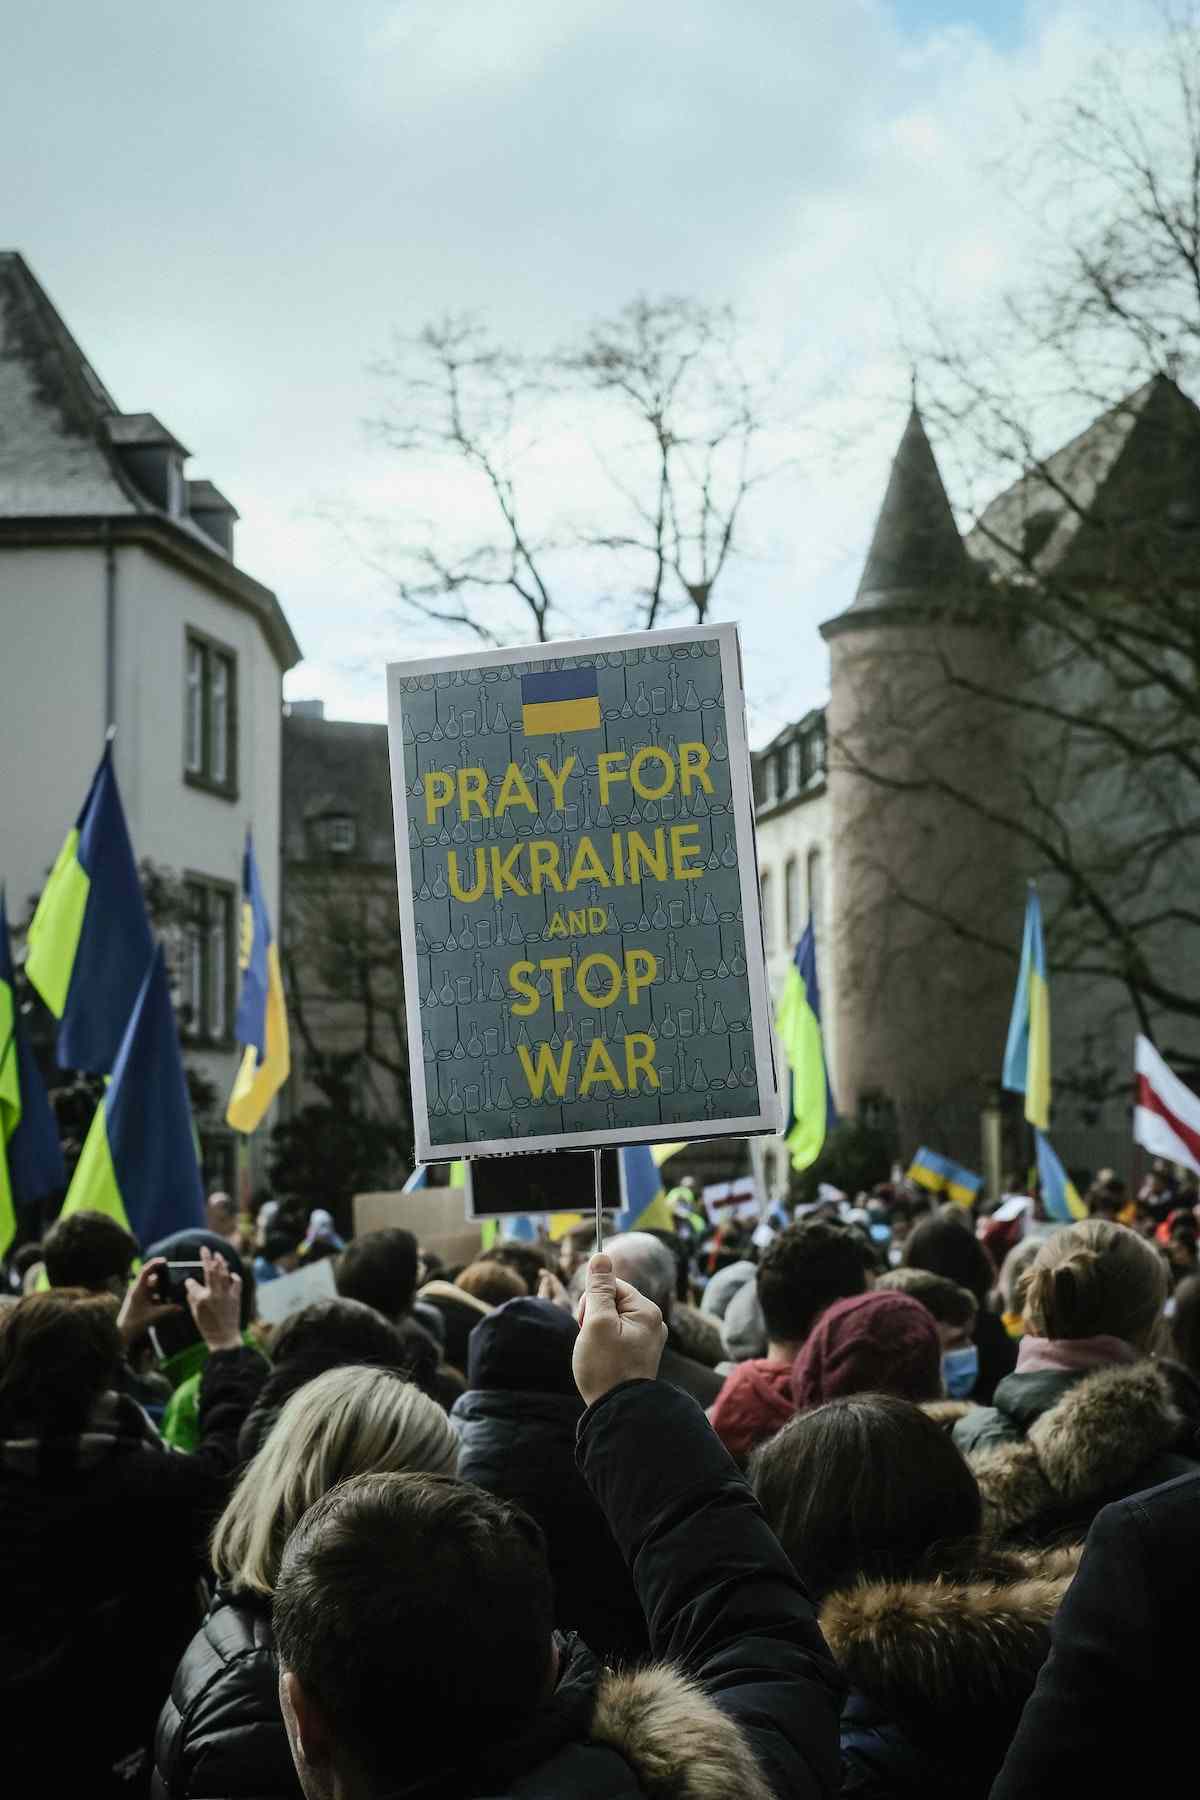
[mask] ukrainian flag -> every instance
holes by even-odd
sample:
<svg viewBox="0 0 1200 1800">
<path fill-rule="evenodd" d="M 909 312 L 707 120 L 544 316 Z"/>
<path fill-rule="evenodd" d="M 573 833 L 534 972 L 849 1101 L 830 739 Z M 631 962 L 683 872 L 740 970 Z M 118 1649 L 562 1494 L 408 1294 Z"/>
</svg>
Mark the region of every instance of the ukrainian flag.
<svg viewBox="0 0 1200 1800">
<path fill-rule="evenodd" d="M 908 1171 L 908 1178 L 936 1193 L 946 1192 L 950 1199 L 968 1207 L 973 1203 L 983 1185 L 983 1177 L 949 1159 L 922 1146 L 917 1152 Z"/>
<path fill-rule="evenodd" d="M 1031 883 L 1026 912 L 1021 961 L 1005 1053 L 1002 1078 L 1004 1089 L 1025 1094 L 1024 1114 L 1027 1120 L 1041 1131 L 1048 1130 L 1051 1094 L 1051 1055 L 1049 997 L 1040 903 L 1035 883 Z"/>
<path fill-rule="evenodd" d="M 15 985 L 4 893 L 0 888 L 0 1258 L 5 1254 L 16 1233 L 18 1211 L 62 1190 L 66 1180 L 56 1124 L 41 1073 L 21 1025 L 16 1006 Z"/>
<path fill-rule="evenodd" d="M 243 1133 L 253 1133 L 290 1071 L 290 1045 L 278 950 L 272 936 L 251 836 L 248 830 L 243 861 L 243 890 L 240 965 L 244 978 L 235 1022 L 235 1036 L 246 1048 L 227 1107 L 226 1122 Z"/>
<path fill-rule="evenodd" d="M 58 1065 L 104 1075 L 111 1070 L 151 958 L 153 941 L 113 767 L 111 741 L 106 747 L 73 830 L 69 832 L 43 890 L 29 930 L 25 974 L 60 1023 L 56 1048 Z"/>
<path fill-rule="evenodd" d="M 655 1146 L 639 1144 L 620 1147 L 619 1152 L 624 1205 L 616 1221 L 616 1232 L 656 1230 L 674 1231 L 674 1220 L 668 1205 L 654 1152 Z"/>
<path fill-rule="evenodd" d="M 1058 1223 L 1069 1224 L 1088 1217 L 1087 1208 L 1048 1139 L 1040 1130 L 1035 1130 L 1036 1157 L 1043 1207 L 1049 1217 Z"/>
<path fill-rule="evenodd" d="M 82 1209 L 99 1210 L 129 1229 L 142 1245 L 182 1230 L 203 1227 L 205 1217 L 203 1191 L 177 1029 L 162 949 L 155 948 L 115 1061 L 107 1091 L 96 1111 L 62 1209 L 62 1217 Z"/>
<path fill-rule="evenodd" d="M 601 725 L 597 670 L 592 668 L 534 671 L 521 677 L 522 729 L 526 737 L 551 733 L 597 730 Z"/>
<path fill-rule="evenodd" d="M 811 919 L 797 946 L 784 986 L 776 1015 L 776 1030 L 790 1071 L 788 1115 L 784 1133 L 793 1168 L 800 1171 L 811 1166 L 821 1152 L 828 1132 L 838 1123 L 824 1053 L 814 934 Z"/>
</svg>

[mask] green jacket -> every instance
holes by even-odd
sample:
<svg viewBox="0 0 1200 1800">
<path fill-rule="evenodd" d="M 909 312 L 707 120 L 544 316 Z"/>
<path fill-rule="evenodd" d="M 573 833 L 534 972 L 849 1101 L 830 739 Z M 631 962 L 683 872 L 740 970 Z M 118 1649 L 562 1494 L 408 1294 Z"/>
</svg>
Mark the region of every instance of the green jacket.
<svg viewBox="0 0 1200 1800">
<path fill-rule="evenodd" d="M 162 1438 L 176 1449 L 190 1453 L 195 1450 L 199 1442 L 198 1402 L 201 1380 L 209 1352 L 205 1344 L 201 1340 L 178 1352 L 163 1363 L 161 1371 L 171 1383 L 173 1392 L 167 1404 L 161 1428 Z M 261 1347 L 247 1330 L 242 1335 L 243 1343 L 263 1356 L 264 1361 L 269 1361 Z"/>
</svg>

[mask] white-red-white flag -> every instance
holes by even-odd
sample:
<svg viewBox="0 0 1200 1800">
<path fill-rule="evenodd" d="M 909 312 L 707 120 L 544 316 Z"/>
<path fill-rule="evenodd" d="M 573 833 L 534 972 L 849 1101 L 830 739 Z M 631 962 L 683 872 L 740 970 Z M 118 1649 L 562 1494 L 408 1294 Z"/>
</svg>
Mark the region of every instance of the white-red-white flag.
<svg viewBox="0 0 1200 1800">
<path fill-rule="evenodd" d="M 1155 1156 L 1200 1172 L 1200 1096 L 1190 1090 L 1170 1069 L 1148 1039 L 1140 1035 L 1136 1039 L 1135 1062 L 1137 1088 L 1133 1135 L 1136 1141 Z"/>
</svg>

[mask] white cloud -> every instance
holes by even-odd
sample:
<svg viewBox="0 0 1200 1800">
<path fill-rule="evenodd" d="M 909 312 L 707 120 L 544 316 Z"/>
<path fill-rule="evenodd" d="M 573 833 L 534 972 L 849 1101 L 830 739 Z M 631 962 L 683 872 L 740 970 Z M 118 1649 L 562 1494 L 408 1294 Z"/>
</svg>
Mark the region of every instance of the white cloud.
<svg viewBox="0 0 1200 1800">
<path fill-rule="evenodd" d="M 310 660 L 288 684 L 351 716 L 382 716 L 381 660 L 429 639 L 398 620 L 387 586 L 319 515 L 323 505 L 382 519 L 400 540 L 426 515 L 463 514 L 476 499 L 436 471 L 402 472 L 362 431 L 378 397 L 365 368 L 396 326 L 408 332 L 448 307 L 479 309 L 528 347 L 553 343 L 642 290 L 734 299 L 755 318 L 762 346 L 792 363 L 798 470 L 770 488 L 756 521 L 760 554 L 728 587 L 722 611 L 743 620 L 756 736 L 822 697 L 827 659 L 815 626 L 849 601 L 907 402 L 908 373 L 897 347 L 916 295 L 965 315 L 984 309 L 1029 256 L 1030 208 L 1005 192 L 991 165 L 1021 137 L 1020 108 L 1038 111 L 1083 68 L 1096 40 L 1095 10 L 1051 3 L 1030 7 L 1018 40 L 1000 47 L 986 33 L 986 9 L 963 0 L 957 24 L 923 28 L 916 0 L 659 0 L 392 0 L 310 0 L 165 11 L 138 0 L 47 0 L 8 45 L 0 151 L 28 176 L 6 195 L 6 223 L 123 406 L 158 411 L 241 508 L 240 560 L 277 589 Z M 582 505 L 592 470 L 578 444 L 553 442 L 530 472 L 545 504 Z M 1143 16 L 1132 7 L 1107 29 L 1134 36 Z"/>
</svg>

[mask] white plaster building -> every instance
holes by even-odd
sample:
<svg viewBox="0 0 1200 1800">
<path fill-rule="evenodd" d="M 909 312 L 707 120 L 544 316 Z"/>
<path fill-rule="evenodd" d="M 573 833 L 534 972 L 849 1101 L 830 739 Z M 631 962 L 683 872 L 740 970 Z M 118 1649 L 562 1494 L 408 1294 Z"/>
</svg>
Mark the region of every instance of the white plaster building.
<svg viewBox="0 0 1200 1800">
<path fill-rule="evenodd" d="M 186 477 L 187 451 L 153 414 L 121 413 L 22 258 L 0 252 L 0 757 L 0 869 L 14 926 L 22 923 L 82 802 L 110 722 L 117 727 L 114 758 L 136 854 L 183 876 L 194 911 L 173 958 L 189 1059 L 227 1095 L 238 1057 L 231 1033 L 237 982 L 237 908 L 244 832 L 251 823 L 271 916 L 279 922 L 282 676 L 301 655 L 275 594 L 241 570 L 233 559 L 234 508 L 210 482 Z M 232 1141 L 215 1120 L 201 1133 L 209 1182 L 232 1177 Z"/>
</svg>

